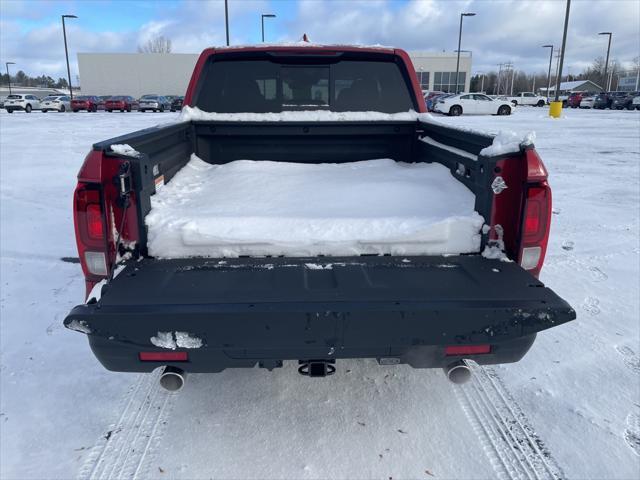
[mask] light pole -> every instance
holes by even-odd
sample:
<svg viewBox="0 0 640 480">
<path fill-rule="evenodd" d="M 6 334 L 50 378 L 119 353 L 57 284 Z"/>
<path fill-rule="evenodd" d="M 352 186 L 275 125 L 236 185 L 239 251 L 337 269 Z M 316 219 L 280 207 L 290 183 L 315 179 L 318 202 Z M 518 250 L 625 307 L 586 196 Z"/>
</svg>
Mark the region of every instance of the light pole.
<svg viewBox="0 0 640 480">
<path fill-rule="evenodd" d="M 6 69 L 8 78 L 9 91 L 9 95 L 11 95 L 12 94 L 11 89 L 11 82 L 8 65 L 15 65 L 15 62 L 5 62 Z"/>
<path fill-rule="evenodd" d="M 597 34 L 600 35 L 608 35 L 608 45 L 605 63 L 604 76 L 603 74 L 604 82 L 604 88 L 606 92 L 607 90 L 607 77 L 608 63 L 610 51 L 611 42 L 612 36 L 612 32 L 601 32 Z"/>
<path fill-rule="evenodd" d="M 264 19 L 267 18 L 274 18 L 277 16 L 274 14 L 262 14 L 261 17 L 261 22 L 262 36 L 262 40 L 263 44 L 265 42 L 264 27 Z"/>
<path fill-rule="evenodd" d="M 475 16 L 477 13 L 461 13 L 460 16 L 459 37 L 458 41 L 457 58 L 456 71 L 456 75 L 455 79 L 456 79 L 455 93 L 459 93 L 458 91 L 459 77 L 459 67 L 460 55 L 461 41 L 462 27 L 463 17 L 468 16 Z"/>
<path fill-rule="evenodd" d="M 563 66 L 566 43 L 571 0 L 566 0 L 566 9 L 565 14 L 563 36 L 559 64 L 558 74 L 556 79 L 555 98 L 554 102 L 550 106 L 549 114 L 551 117 L 558 118 L 561 116 L 562 107 L 562 103 L 559 99 L 559 92 Z"/>
<path fill-rule="evenodd" d="M 496 87 L 494 91 L 494 94 L 499 95 L 500 93 L 500 84 L 502 68 L 504 64 L 502 63 L 496 65 L 500 67 L 499 68 L 497 75 L 496 83 Z"/>
<path fill-rule="evenodd" d="M 480 93 L 484 93 L 484 87 L 485 73 L 483 72 L 477 72 L 476 75 L 481 75 L 481 87 L 479 91 Z"/>
<path fill-rule="evenodd" d="M 62 15 L 62 21 L 63 31 L 65 50 L 66 61 L 68 76 L 70 96 L 71 100 L 73 100 L 73 96 L 71 80 L 69 61 L 68 54 L 67 40 L 66 35 L 65 18 L 79 18 L 74 15 Z"/>
<path fill-rule="evenodd" d="M 225 21 L 226 41 L 226 45 L 228 46 L 230 45 L 229 36 L 229 29 L 228 10 L 228 0 L 225 0 L 224 6 L 225 8 Z"/>
<path fill-rule="evenodd" d="M 570 12 L 570 6 L 571 0 L 567 0 L 566 4 L 566 8 L 564 26 L 563 37 L 560 55 L 559 66 L 559 70 L 558 75 L 556 81 L 555 102 L 559 102 L 559 85 L 561 81 L 562 73 L 566 43 L 569 16 Z"/>
</svg>

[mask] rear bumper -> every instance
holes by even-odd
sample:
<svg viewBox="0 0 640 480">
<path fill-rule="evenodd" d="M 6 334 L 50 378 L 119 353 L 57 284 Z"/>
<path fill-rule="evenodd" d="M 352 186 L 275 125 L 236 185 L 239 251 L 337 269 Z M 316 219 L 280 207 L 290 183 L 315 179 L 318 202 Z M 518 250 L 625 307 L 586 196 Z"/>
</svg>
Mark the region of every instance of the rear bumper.
<svg viewBox="0 0 640 480">
<path fill-rule="evenodd" d="M 207 346 L 197 349 L 188 349 L 188 361 L 182 362 L 161 361 L 153 362 L 139 360 L 139 351 L 157 351 L 162 349 L 142 347 L 93 335 L 88 336 L 91 349 L 98 360 L 107 370 L 125 372 L 150 372 L 159 366 L 170 365 L 192 373 L 208 373 L 219 372 L 229 368 L 252 368 L 257 365 L 267 368 L 281 367 L 283 361 L 296 360 L 376 359 L 380 364 L 406 364 L 414 368 L 443 368 L 460 359 L 471 359 L 480 364 L 497 364 L 517 362 L 526 354 L 534 342 L 536 334 L 531 334 L 511 340 L 492 343 L 490 353 L 479 355 L 447 356 L 443 345 L 418 345 L 399 347 L 391 347 L 385 344 L 384 339 L 379 339 L 380 346 L 345 347 L 334 351 L 325 346 L 317 347 L 307 345 L 289 349 L 277 348 L 268 349 L 266 343 L 261 350 L 245 350 L 241 348 L 218 348 Z"/>
<path fill-rule="evenodd" d="M 233 367 L 250 367 L 258 363 L 273 364 L 283 360 L 358 358 L 388 358 L 420 368 L 445 366 L 458 358 L 444 356 L 444 346 L 491 344 L 491 353 L 472 358 L 481 363 L 505 363 L 519 360 L 529 348 L 537 332 L 575 319 L 575 311 L 563 300 L 516 264 L 486 259 L 480 256 L 453 257 L 367 257 L 320 259 L 297 259 L 285 258 L 209 260 L 205 259 L 147 260 L 130 263 L 103 291 L 100 301 L 76 306 L 63 322 L 67 327 L 88 333 L 93 351 L 107 369 L 122 371 L 148 371 L 158 365 L 139 361 L 138 352 L 165 351 L 153 339 L 167 334 L 175 343 L 167 346 L 188 352 L 189 360 L 183 369 L 196 372 L 214 372 Z M 202 341 L 196 348 L 189 348 L 176 342 L 176 331 Z"/>
<path fill-rule="evenodd" d="M 18 111 L 25 110 L 25 108 L 23 106 L 19 105 L 6 105 L 3 107 L 7 110 Z"/>
</svg>

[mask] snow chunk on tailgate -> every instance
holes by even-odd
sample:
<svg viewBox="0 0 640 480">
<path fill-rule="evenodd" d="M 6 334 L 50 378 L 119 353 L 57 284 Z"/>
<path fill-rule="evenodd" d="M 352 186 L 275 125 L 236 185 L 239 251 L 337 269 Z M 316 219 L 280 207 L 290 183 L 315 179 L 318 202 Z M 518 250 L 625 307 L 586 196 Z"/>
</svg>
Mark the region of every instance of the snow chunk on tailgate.
<svg viewBox="0 0 640 480">
<path fill-rule="evenodd" d="M 479 252 L 482 218 L 474 209 L 475 197 L 465 186 L 454 179 L 447 168 L 439 164 L 409 164 L 382 159 L 340 164 L 311 164 L 240 160 L 221 165 L 208 164 L 193 154 L 190 162 L 160 191 L 151 197 L 151 210 L 147 217 L 149 254 L 159 258 L 264 256 L 269 255 L 295 256 L 380 254 L 409 255 L 431 255 Z"/>
<path fill-rule="evenodd" d="M 91 334 L 92 332 L 85 321 L 84 320 L 80 320 L 74 319 L 67 326 L 67 328 L 76 331 L 87 334 Z"/>
<path fill-rule="evenodd" d="M 174 350 L 179 347 L 180 348 L 195 349 L 202 347 L 203 343 L 201 339 L 187 332 L 182 332 L 178 331 L 174 332 L 162 332 L 158 331 L 156 336 L 150 337 L 150 342 L 155 346 L 162 348 Z"/>
<path fill-rule="evenodd" d="M 129 145 L 127 144 L 114 144 L 110 146 L 110 147 L 113 152 L 122 155 L 132 157 L 136 157 L 134 158 L 140 157 L 141 154 Z"/>
</svg>

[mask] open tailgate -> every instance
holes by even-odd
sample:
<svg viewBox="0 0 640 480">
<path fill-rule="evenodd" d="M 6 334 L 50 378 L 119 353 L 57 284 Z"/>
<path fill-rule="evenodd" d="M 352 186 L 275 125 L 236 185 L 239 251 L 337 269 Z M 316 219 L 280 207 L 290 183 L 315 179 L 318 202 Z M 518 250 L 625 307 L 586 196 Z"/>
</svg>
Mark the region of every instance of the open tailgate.
<svg viewBox="0 0 640 480">
<path fill-rule="evenodd" d="M 80 327 L 91 336 L 145 350 L 156 349 L 149 340 L 160 332 L 186 332 L 202 340 L 203 349 L 212 349 L 234 358 L 294 358 L 298 355 L 321 358 L 329 353 L 337 357 L 359 356 L 357 352 L 369 351 L 369 355 L 399 355 L 411 346 L 492 343 L 513 340 L 576 319 L 575 311 L 562 299 L 515 263 L 487 259 L 478 255 L 444 257 L 425 257 L 269 258 L 143 260 L 129 263 L 112 282 L 104 287 L 100 300 L 76 306 L 64 320 L 65 326 Z"/>
</svg>

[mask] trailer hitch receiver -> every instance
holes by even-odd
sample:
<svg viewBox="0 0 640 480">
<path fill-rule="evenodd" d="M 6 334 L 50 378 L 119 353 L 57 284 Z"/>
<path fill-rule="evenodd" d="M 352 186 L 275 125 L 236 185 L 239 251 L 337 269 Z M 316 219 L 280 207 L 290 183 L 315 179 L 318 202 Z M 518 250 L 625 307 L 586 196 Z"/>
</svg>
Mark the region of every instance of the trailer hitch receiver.
<svg viewBox="0 0 640 480">
<path fill-rule="evenodd" d="M 335 365 L 335 360 L 299 360 L 300 367 L 299 365 L 298 372 L 303 375 L 311 377 L 325 377 L 334 374 L 336 370 Z"/>
</svg>

